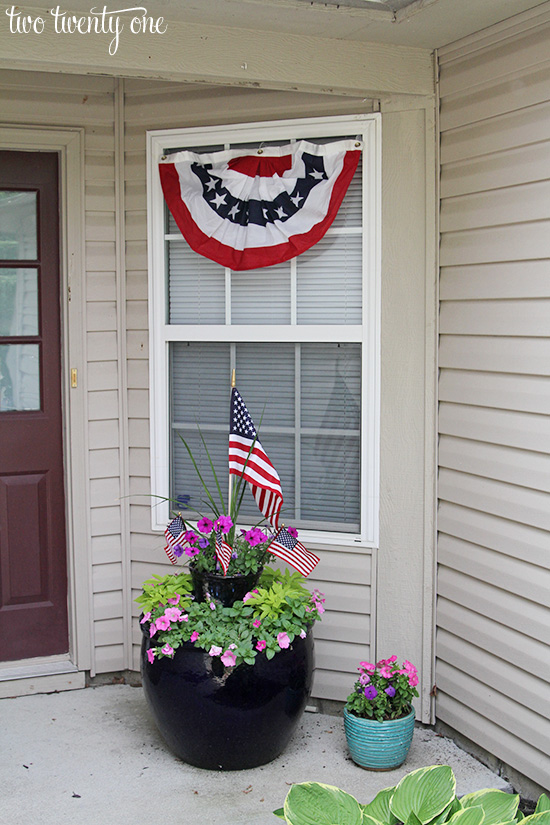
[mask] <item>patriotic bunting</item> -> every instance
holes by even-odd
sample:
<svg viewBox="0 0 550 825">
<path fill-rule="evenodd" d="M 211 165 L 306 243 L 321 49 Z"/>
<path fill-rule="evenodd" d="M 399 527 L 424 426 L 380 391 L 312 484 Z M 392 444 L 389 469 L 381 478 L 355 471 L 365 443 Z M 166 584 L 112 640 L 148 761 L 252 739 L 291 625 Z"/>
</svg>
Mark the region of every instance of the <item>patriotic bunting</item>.
<svg viewBox="0 0 550 825">
<path fill-rule="evenodd" d="M 317 556 L 306 549 L 305 546 L 284 527 L 282 527 L 275 536 L 273 542 L 269 545 L 268 550 L 271 553 L 297 569 L 304 576 L 308 576 L 320 560 Z"/>
<path fill-rule="evenodd" d="M 319 241 L 333 222 L 358 164 L 362 145 L 360 141 L 344 140 L 320 145 L 301 140 L 285 146 L 261 148 L 245 155 L 241 149 L 202 154 L 186 151 L 178 152 L 163 158 L 159 165 L 160 177 L 165 199 L 178 227 L 193 250 L 222 265 L 236 271 L 275 265 L 301 254 Z"/>
<path fill-rule="evenodd" d="M 231 393 L 229 448 L 229 473 L 242 477 L 248 482 L 252 493 L 260 510 L 271 525 L 277 529 L 283 498 L 281 484 L 279 476 L 258 439 L 254 423 L 242 398 L 235 387 Z"/>
</svg>

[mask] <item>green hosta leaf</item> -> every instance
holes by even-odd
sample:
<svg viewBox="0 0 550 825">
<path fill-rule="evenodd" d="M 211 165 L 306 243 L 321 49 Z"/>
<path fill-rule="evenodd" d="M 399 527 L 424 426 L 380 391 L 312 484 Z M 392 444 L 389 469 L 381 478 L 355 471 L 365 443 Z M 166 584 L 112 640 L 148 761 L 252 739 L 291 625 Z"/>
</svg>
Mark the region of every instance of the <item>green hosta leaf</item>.
<svg viewBox="0 0 550 825">
<path fill-rule="evenodd" d="M 416 816 L 414 812 L 411 812 L 408 817 L 404 825 L 422 825 L 422 824 L 418 817 Z"/>
<path fill-rule="evenodd" d="M 442 812 L 437 816 L 432 819 L 427 825 L 441 825 L 447 821 L 452 814 L 452 802 L 446 806 Z"/>
<path fill-rule="evenodd" d="M 485 817 L 482 825 L 494 825 L 515 819 L 519 801 L 519 796 L 494 789 L 484 789 L 479 791 L 466 795 L 461 798 L 461 803 L 464 808 L 468 808 L 476 806 L 482 806 Z"/>
<path fill-rule="evenodd" d="M 406 823 L 412 812 L 425 825 L 444 811 L 454 800 L 456 788 L 456 780 L 450 767 L 436 765 L 419 769 L 408 774 L 399 782 L 391 799 L 390 808 L 393 814 L 402 822 Z"/>
<path fill-rule="evenodd" d="M 362 825 L 363 820 L 361 807 L 355 798 L 336 787 L 320 783 L 307 782 L 294 785 L 287 795 L 284 806 L 284 814 L 288 825 Z"/>
<path fill-rule="evenodd" d="M 516 822 L 518 823 L 522 821 L 525 817 L 525 816 L 522 811 L 518 810 L 517 814 L 516 815 Z"/>
<path fill-rule="evenodd" d="M 368 814 L 363 810 L 362 814 L 363 818 L 362 821 L 364 825 L 384 825 L 384 823 Z"/>
<path fill-rule="evenodd" d="M 485 815 L 481 806 L 473 806 L 458 811 L 451 816 L 448 821 L 448 825 L 482 825 Z"/>
<path fill-rule="evenodd" d="M 377 794 L 371 802 L 362 806 L 363 813 L 363 817 L 368 816 L 388 825 L 395 825 L 399 821 L 393 814 L 390 809 L 390 802 L 396 787 L 391 787 L 382 790 Z"/>
<path fill-rule="evenodd" d="M 274 811 L 273 810 L 273 814 L 281 819 L 285 820 L 284 812 L 284 808 L 280 808 Z"/>
<path fill-rule="evenodd" d="M 522 825 L 550 825 L 550 810 L 545 810 L 538 813 L 536 812 L 530 816 L 526 816 L 522 821 Z"/>
<path fill-rule="evenodd" d="M 550 811 L 550 798 L 544 793 L 540 795 L 537 803 L 536 808 L 534 813 L 537 814 L 543 812 Z"/>
</svg>

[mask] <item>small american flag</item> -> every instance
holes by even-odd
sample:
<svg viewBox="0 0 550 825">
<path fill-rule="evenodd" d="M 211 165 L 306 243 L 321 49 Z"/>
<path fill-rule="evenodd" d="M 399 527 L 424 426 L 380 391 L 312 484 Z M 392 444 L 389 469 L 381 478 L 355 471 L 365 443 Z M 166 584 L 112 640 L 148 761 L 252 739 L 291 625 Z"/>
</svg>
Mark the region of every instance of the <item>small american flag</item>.
<svg viewBox="0 0 550 825">
<path fill-rule="evenodd" d="M 181 516 L 177 516 L 169 523 L 165 530 L 165 535 L 167 542 L 167 546 L 164 548 L 172 564 L 176 564 L 177 558 L 172 549 L 178 545 L 183 546 L 187 543 L 184 536 L 186 530 L 185 525 Z"/>
<path fill-rule="evenodd" d="M 307 550 L 303 544 L 295 537 L 291 535 L 285 527 L 282 527 L 275 536 L 275 538 L 269 546 L 268 551 L 297 569 L 304 577 L 310 574 L 320 559 L 314 554 Z"/>
<path fill-rule="evenodd" d="M 229 447 L 229 473 L 243 477 L 249 483 L 252 493 L 260 510 L 273 527 L 278 528 L 278 522 L 283 500 L 280 478 L 257 437 L 256 429 L 247 407 L 237 389 L 233 388 L 231 397 Z"/>
<path fill-rule="evenodd" d="M 232 549 L 223 539 L 221 531 L 216 531 L 215 544 L 216 554 L 224 573 L 225 576 L 231 559 L 232 553 Z"/>
</svg>

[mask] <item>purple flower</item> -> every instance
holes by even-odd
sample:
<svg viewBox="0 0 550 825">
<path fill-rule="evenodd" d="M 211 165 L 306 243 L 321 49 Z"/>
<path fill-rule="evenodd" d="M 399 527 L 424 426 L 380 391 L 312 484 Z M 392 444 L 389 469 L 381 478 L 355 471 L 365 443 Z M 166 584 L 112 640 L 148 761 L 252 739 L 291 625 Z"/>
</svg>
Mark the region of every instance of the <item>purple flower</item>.
<svg viewBox="0 0 550 825">
<path fill-rule="evenodd" d="M 361 673 L 360 677 L 359 675 L 359 680 L 360 684 L 364 686 L 370 683 L 370 677 L 369 675 L 365 673 Z"/>
<path fill-rule="evenodd" d="M 176 557 L 180 557 L 183 555 L 184 549 L 180 544 L 176 544 L 173 549 L 174 554 Z"/>
<path fill-rule="evenodd" d="M 214 529 L 217 531 L 221 530 L 222 533 L 227 533 L 233 526 L 232 519 L 228 516 L 220 516 L 214 524 Z"/>
<path fill-rule="evenodd" d="M 195 532 L 191 530 L 187 530 L 185 534 L 185 540 L 190 543 L 194 542 L 199 538 Z"/>
<path fill-rule="evenodd" d="M 198 544 L 201 549 L 208 547 L 210 543 L 208 539 L 204 538 L 200 538 Z"/>
<path fill-rule="evenodd" d="M 385 690 L 384 692 L 388 695 L 388 697 L 392 698 L 396 695 L 396 691 L 394 687 L 390 684 Z"/>
<path fill-rule="evenodd" d="M 197 529 L 202 533 L 208 533 L 212 532 L 213 528 L 213 523 L 208 517 L 203 517 L 198 521 L 197 525 Z"/>
<path fill-rule="evenodd" d="M 372 685 L 367 685 L 364 690 L 364 694 L 366 699 L 371 700 L 375 698 L 378 694 L 378 692 L 376 688 Z"/>
<path fill-rule="evenodd" d="M 288 527 L 287 530 L 290 535 L 295 538 L 299 537 L 298 536 L 298 532 L 297 529 L 292 527 Z"/>
<path fill-rule="evenodd" d="M 187 548 L 186 548 L 185 552 L 188 557 L 193 557 L 199 553 L 201 551 L 196 547 L 191 546 Z"/>
</svg>

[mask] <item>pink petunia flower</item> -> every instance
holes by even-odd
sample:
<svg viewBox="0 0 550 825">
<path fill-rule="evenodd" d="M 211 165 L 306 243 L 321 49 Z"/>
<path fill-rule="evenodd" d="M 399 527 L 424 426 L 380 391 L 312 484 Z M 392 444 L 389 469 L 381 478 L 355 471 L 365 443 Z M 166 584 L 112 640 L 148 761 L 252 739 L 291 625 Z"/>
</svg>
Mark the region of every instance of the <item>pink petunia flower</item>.
<svg viewBox="0 0 550 825">
<path fill-rule="evenodd" d="M 140 624 L 143 624 L 150 621 L 151 619 L 151 612 L 146 612 L 143 617 L 140 621 Z"/>
<path fill-rule="evenodd" d="M 211 657 L 220 656 L 222 653 L 222 647 L 214 645 L 212 645 L 209 654 Z"/>
<path fill-rule="evenodd" d="M 228 650 L 221 656 L 221 660 L 224 665 L 228 667 L 234 666 L 236 661 L 236 654 L 232 650 Z"/>
<path fill-rule="evenodd" d="M 307 633 L 306 632 L 304 629 L 302 629 L 299 634 L 302 639 L 306 638 Z"/>
<path fill-rule="evenodd" d="M 190 546 L 185 549 L 185 553 L 189 558 L 196 556 L 200 552 L 199 548 L 192 546 Z"/>
<path fill-rule="evenodd" d="M 249 591 L 243 597 L 242 601 L 245 602 L 252 598 L 253 594 L 253 593 Z"/>
<path fill-rule="evenodd" d="M 174 650 L 171 645 L 167 643 L 161 648 L 161 652 L 166 655 L 169 656 L 173 656 L 174 652 Z"/>
<path fill-rule="evenodd" d="M 176 596 L 172 598 L 168 598 L 167 601 L 170 604 L 175 606 L 179 603 L 181 596 L 180 594 L 176 594 Z"/>
<path fill-rule="evenodd" d="M 150 637 L 152 637 L 156 634 L 157 630 L 157 628 L 155 624 L 155 622 L 152 622 L 150 626 Z"/>
<path fill-rule="evenodd" d="M 263 651 L 266 647 L 266 641 L 264 640 L 259 640 L 256 644 L 256 649 L 259 651 Z"/>
<path fill-rule="evenodd" d="M 195 532 L 191 530 L 187 530 L 184 537 L 185 537 L 186 541 L 192 543 L 196 541 L 199 537 L 198 536 Z"/>
<path fill-rule="evenodd" d="M 410 687 L 415 687 L 418 685 L 419 681 L 418 677 L 415 672 L 415 674 L 411 674 L 409 677 L 409 683 Z"/>
<path fill-rule="evenodd" d="M 188 622 L 189 620 L 189 616 L 186 614 L 182 614 L 179 619 L 180 622 L 185 621 L 183 622 Z"/>
<path fill-rule="evenodd" d="M 389 679 L 394 675 L 394 672 L 391 666 L 383 665 L 379 670 L 380 675 L 382 678 Z"/>
<path fill-rule="evenodd" d="M 196 630 L 192 632 L 190 639 L 190 641 L 194 643 L 194 642 L 198 640 L 199 636 L 198 630 L 197 632 Z"/>
<path fill-rule="evenodd" d="M 156 620 L 156 626 L 158 630 L 168 630 L 170 627 L 170 621 L 165 614 L 157 619 Z"/>
<path fill-rule="evenodd" d="M 200 532 L 204 534 L 211 533 L 213 529 L 213 523 L 208 517 L 204 517 L 199 520 L 197 524 L 197 528 Z"/>
<path fill-rule="evenodd" d="M 298 536 L 298 532 L 296 528 L 292 527 L 288 527 L 287 530 L 290 535 L 295 538 L 299 537 Z"/>
<path fill-rule="evenodd" d="M 373 664 L 365 661 L 362 662 L 360 662 L 360 665 L 358 669 L 362 669 L 371 674 L 375 672 L 377 666 Z"/>
<path fill-rule="evenodd" d="M 220 516 L 214 524 L 214 528 L 216 531 L 220 531 L 225 534 L 233 527 L 233 523 L 232 519 L 228 516 Z"/>
<path fill-rule="evenodd" d="M 252 624 L 255 628 L 259 628 L 261 624 L 261 620 L 259 619 L 255 619 Z"/>
<path fill-rule="evenodd" d="M 288 634 L 285 632 L 280 632 L 277 636 L 277 642 L 280 648 L 283 649 L 289 648 L 290 644 L 290 640 Z"/>
<path fill-rule="evenodd" d="M 179 621 L 180 617 L 181 617 L 182 613 L 180 609 L 176 607 L 170 607 L 166 609 L 164 615 L 170 622 L 175 621 Z"/>
<path fill-rule="evenodd" d="M 147 650 L 147 655 L 149 663 L 152 664 L 154 660 L 156 652 L 154 648 L 151 648 Z"/>
<path fill-rule="evenodd" d="M 370 682 L 370 677 L 369 675 L 365 673 L 361 673 L 359 677 L 359 681 L 361 685 L 365 686 L 366 685 Z"/>
</svg>

